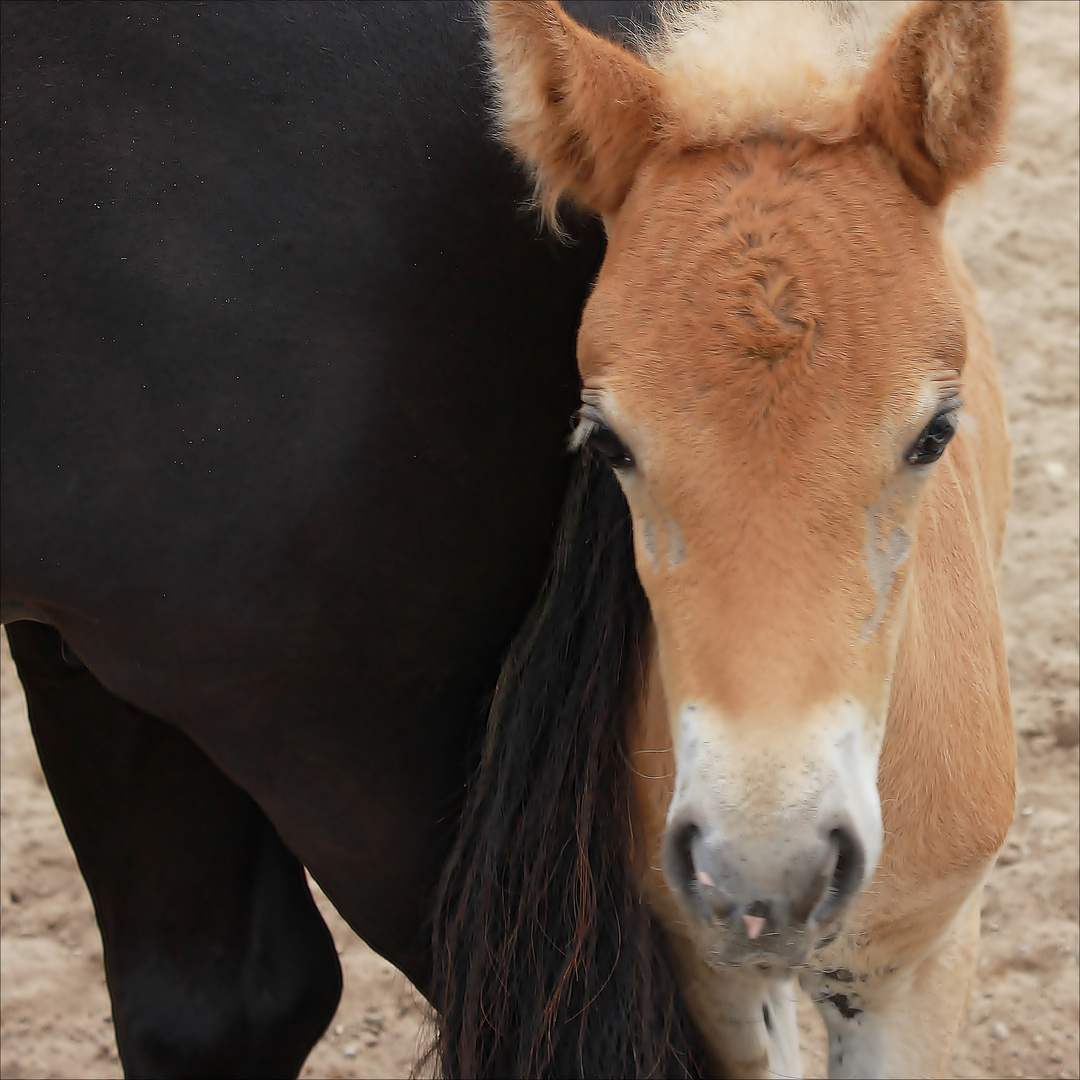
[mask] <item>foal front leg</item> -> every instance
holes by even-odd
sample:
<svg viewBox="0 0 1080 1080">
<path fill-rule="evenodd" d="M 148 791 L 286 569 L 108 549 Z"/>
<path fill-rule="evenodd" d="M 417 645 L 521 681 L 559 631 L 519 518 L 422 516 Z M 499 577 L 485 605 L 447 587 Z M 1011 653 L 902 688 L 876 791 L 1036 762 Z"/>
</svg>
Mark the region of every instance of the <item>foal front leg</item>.
<svg viewBox="0 0 1080 1080">
<path fill-rule="evenodd" d="M 703 961 L 701 947 L 676 933 L 669 937 L 678 968 L 679 985 L 685 1003 L 706 1045 L 710 1066 L 720 1075 L 737 1080 L 798 1078 L 802 1076 L 795 1002 L 796 988 L 794 977 L 769 975 L 752 968 L 715 967 Z"/>
<path fill-rule="evenodd" d="M 812 973 L 802 979 L 825 1021 L 829 1039 L 829 1078 L 908 1078 L 943 1077 L 949 1068 L 957 1036 L 967 1008 L 974 979 L 979 940 L 981 889 L 975 890 L 938 946 L 916 962 L 892 969 L 880 959 L 886 954 L 887 942 L 874 944 L 875 963 Z"/>
</svg>

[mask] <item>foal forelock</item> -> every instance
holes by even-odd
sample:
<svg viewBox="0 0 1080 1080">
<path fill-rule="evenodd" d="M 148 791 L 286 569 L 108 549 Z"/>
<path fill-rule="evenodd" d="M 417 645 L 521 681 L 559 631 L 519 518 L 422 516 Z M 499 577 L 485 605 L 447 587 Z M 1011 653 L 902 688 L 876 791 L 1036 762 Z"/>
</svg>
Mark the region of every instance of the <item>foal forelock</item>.
<svg viewBox="0 0 1080 1080">
<path fill-rule="evenodd" d="M 785 3 L 781 2 L 735 2 L 717 4 L 669 3 L 659 5 L 660 32 L 639 44 L 644 57 L 664 78 L 668 100 L 688 145 L 709 146 L 752 136 L 806 134 L 823 141 L 844 140 L 856 130 L 855 103 L 866 70 L 870 29 L 859 5 L 842 2 Z"/>
</svg>

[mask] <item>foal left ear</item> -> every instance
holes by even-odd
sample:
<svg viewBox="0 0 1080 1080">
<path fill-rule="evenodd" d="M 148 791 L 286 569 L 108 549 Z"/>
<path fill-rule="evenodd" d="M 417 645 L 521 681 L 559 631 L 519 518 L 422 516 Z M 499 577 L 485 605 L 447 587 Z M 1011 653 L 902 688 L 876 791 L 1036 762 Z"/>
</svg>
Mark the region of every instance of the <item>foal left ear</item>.
<svg viewBox="0 0 1080 1080">
<path fill-rule="evenodd" d="M 1008 112 L 1010 56 L 1009 26 L 1004 4 L 1000 2 L 921 2 L 907 15 L 880 50 L 861 91 L 860 110 L 865 128 L 897 158 L 905 181 L 927 204 L 938 205 L 954 190 L 993 161 L 1000 150 Z"/>
<path fill-rule="evenodd" d="M 643 160 L 662 139 L 668 121 L 658 74 L 630 52 L 580 26 L 555 3 L 496 0 L 486 6 L 486 22 L 498 93 L 499 115 L 504 138 L 536 175 L 536 194 L 550 222 L 555 223 L 555 205 L 564 193 L 585 207 L 603 215 L 614 214 L 622 204 Z"/>
</svg>

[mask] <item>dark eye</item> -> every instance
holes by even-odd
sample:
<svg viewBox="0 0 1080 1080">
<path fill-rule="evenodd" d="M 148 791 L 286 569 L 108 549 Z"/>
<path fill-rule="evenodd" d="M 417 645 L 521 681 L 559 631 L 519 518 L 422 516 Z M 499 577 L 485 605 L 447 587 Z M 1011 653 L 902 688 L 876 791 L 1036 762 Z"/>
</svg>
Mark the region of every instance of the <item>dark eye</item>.
<svg viewBox="0 0 1080 1080">
<path fill-rule="evenodd" d="M 906 459 L 908 463 L 916 466 L 931 464 L 940 458 L 956 431 L 959 417 L 959 406 L 953 406 L 937 414 L 925 428 L 908 453 Z"/>
<path fill-rule="evenodd" d="M 631 453 L 619 437 L 609 428 L 600 423 L 596 423 L 587 441 L 588 447 L 602 460 L 614 469 L 629 469 L 633 467 L 634 463 Z"/>
</svg>

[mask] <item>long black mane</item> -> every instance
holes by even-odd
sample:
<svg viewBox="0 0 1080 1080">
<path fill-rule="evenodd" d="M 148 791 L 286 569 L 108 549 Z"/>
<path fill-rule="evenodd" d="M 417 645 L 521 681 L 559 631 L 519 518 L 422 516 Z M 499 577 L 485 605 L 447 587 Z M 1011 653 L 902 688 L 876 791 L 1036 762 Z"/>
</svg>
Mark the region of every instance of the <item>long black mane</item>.
<svg viewBox="0 0 1080 1080">
<path fill-rule="evenodd" d="M 575 465 L 552 566 L 542 594 L 506 659 L 493 702 L 482 762 L 470 792 L 459 840 L 445 871 L 435 935 L 435 1003 L 440 1016 L 437 1048 L 445 1075 L 475 1077 L 678 1077 L 699 1075 L 702 1058 L 693 1046 L 695 1034 L 682 1009 L 661 938 L 630 873 L 630 776 L 623 736 L 624 719 L 641 689 L 648 634 L 648 606 L 635 571 L 628 508 L 611 471 L 586 450 Z"/>
</svg>

